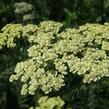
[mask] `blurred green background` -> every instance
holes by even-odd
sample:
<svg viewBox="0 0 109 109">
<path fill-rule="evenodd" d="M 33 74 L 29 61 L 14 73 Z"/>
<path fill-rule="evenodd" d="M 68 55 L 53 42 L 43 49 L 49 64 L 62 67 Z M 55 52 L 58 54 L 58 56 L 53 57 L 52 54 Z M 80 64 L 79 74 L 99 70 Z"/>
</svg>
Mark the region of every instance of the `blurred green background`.
<svg viewBox="0 0 109 109">
<path fill-rule="evenodd" d="M 63 23 L 65 27 L 73 27 L 73 28 L 77 27 L 86 23 L 99 23 L 103 24 L 105 22 L 109 22 L 109 0 L 0 0 L 0 29 L 5 25 L 9 23 L 21 23 L 24 25 L 31 23 L 35 24 L 39 24 L 39 22 L 46 20 L 51 20 L 58 21 Z M 73 109 L 109 109 L 109 80 L 104 79 L 96 83 L 96 85 L 91 84 L 89 85 L 84 85 L 75 79 L 79 80 L 81 79 L 75 78 L 71 78 L 70 83 L 68 79 L 66 84 L 70 84 L 70 85 L 67 85 L 66 90 L 69 93 L 63 92 L 68 101 L 68 103 L 74 103 L 73 105 Z M 18 57 L 14 56 L 15 53 L 10 50 L 6 50 L 0 51 L 0 109 L 26 109 L 31 106 L 35 104 L 36 95 L 32 96 L 21 96 L 20 93 L 20 83 L 14 84 L 9 83 L 9 76 L 12 75 L 6 72 L 8 71 L 5 71 L 5 68 L 11 68 L 9 66 L 13 66 L 17 63 L 15 62 L 21 61 L 17 58 L 21 56 L 21 58 L 25 58 L 23 54 L 19 54 L 18 53 Z M 69 94 L 69 97 L 72 96 L 72 98 L 67 98 Z M 11 67 L 12 69 L 8 69 L 8 70 L 12 70 L 14 68 Z M 71 83 L 73 87 L 70 87 Z M 10 52 L 10 54 L 7 53 Z"/>
<path fill-rule="evenodd" d="M 40 21 L 47 20 L 51 20 L 63 22 L 65 26 L 76 26 L 81 25 L 87 22 L 96 23 L 94 22 L 101 23 L 108 22 L 109 20 L 109 0 L 0 0 L 0 27 L 8 23 L 13 23 L 17 22 L 26 24 L 27 23 L 39 23 Z"/>
</svg>

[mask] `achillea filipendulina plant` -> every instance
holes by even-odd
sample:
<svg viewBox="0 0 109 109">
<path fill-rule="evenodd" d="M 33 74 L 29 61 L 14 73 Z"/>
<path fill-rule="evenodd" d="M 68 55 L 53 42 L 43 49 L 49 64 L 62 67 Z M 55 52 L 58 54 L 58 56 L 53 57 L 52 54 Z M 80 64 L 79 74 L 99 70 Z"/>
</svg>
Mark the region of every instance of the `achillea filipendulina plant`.
<svg viewBox="0 0 109 109">
<path fill-rule="evenodd" d="M 59 97 L 51 97 L 49 98 L 48 96 L 45 96 L 41 97 L 38 101 L 39 106 L 35 108 L 31 107 L 28 109 L 62 109 L 64 104 L 64 101 Z"/>
<path fill-rule="evenodd" d="M 32 4 L 24 2 L 17 2 L 15 3 L 14 4 L 14 12 L 16 20 L 16 21 L 22 23 L 20 22 L 25 23 L 27 24 L 28 23 L 33 23 L 35 19 L 36 16 L 35 15 L 36 13 L 35 8 Z"/>
<path fill-rule="evenodd" d="M 54 92 L 59 92 L 61 88 L 63 88 L 66 86 L 65 81 L 68 76 L 68 75 L 72 75 L 72 79 L 74 74 L 78 75 L 83 78 L 83 83 L 88 83 L 95 82 L 103 77 L 108 77 L 109 75 L 109 24 L 107 23 L 103 25 L 97 24 L 88 24 L 81 26 L 80 25 L 78 29 L 74 29 L 70 28 L 62 31 L 61 26 L 62 28 L 62 24 L 58 22 L 50 21 L 45 21 L 38 24 L 40 25 L 35 25 L 31 24 L 24 26 L 20 24 L 11 24 L 7 25 L 1 30 L 0 37 L 0 49 L 4 48 L 2 47 L 13 48 L 17 46 L 17 45 L 16 41 L 21 39 L 24 40 L 28 41 L 29 46 L 28 44 L 27 52 L 28 56 L 26 60 L 22 60 L 21 62 L 18 62 L 13 73 L 10 78 L 10 82 L 13 82 L 14 80 L 18 80 L 22 82 L 22 85 L 21 94 L 24 95 L 28 94 L 33 95 L 39 90 L 43 90 L 41 91 L 45 93 L 43 94 L 48 94 Z"/>
</svg>

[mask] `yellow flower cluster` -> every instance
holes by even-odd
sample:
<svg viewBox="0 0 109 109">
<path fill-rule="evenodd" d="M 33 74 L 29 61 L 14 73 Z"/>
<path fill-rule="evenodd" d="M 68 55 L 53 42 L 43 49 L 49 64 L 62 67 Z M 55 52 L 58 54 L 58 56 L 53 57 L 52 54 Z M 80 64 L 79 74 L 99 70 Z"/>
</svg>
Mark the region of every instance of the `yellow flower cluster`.
<svg viewBox="0 0 109 109">
<path fill-rule="evenodd" d="M 64 80 L 65 76 L 69 74 L 70 73 L 74 74 L 75 73 L 82 76 L 83 78 L 83 82 L 86 83 L 94 82 L 105 76 L 109 76 L 109 24 L 107 23 L 103 25 L 97 24 L 88 24 L 81 26 L 80 25 L 78 29 L 70 29 L 72 28 L 67 29 L 60 33 L 59 32 L 59 31 L 62 26 L 62 24 L 58 22 L 50 21 L 46 21 L 42 22 L 38 25 L 34 25 L 18 26 L 15 33 L 13 32 L 14 33 L 7 32 L 7 34 L 12 34 L 12 36 L 6 38 L 7 41 L 12 37 L 14 39 L 20 35 L 18 29 L 22 27 L 21 31 L 21 36 L 26 39 L 27 39 L 30 44 L 30 46 L 27 51 L 28 53 L 28 59 L 17 64 L 15 70 L 15 74 L 14 74 L 10 77 L 10 81 L 16 80 L 20 79 L 23 83 L 21 94 L 26 94 L 28 93 L 33 95 L 37 89 L 41 89 L 42 90 L 46 93 L 59 90 L 61 87 L 65 85 Z M 2 34 L 5 34 L 5 28 L 7 30 L 6 26 L 2 31 L 4 31 L 4 32 L 0 34 L 0 37 L 2 37 Z M 4 43 L 4 39 L 0 39 L 0 45 L 2 45 L 1 42 Z M 5 43 L 6 45 L 10 47 L 7 42 Z M 14 40 L 11 42 L 15 44 Z M 12 26 L 8 26 L 9 29 Z"/>
<path fill-rule="evenodd" d="M 58 109 L 62 109 L 64 104 L 64 101 L 59 97 L 50 97 L 50 98 L 47 96 L 43 96 L 45 97 L 42 97 L 38 100 L 39 106 L 35 108 L 31 107 L 28 109 L 55 109 L 53 108 Z"/>
<path fill-rule="evenodd" d="M 109 24 L 99 25 L 101 24 L 85 24 L 87 25 L 80 26 L 79 29 L 68 29 L 60 34 L 58 34 L 58 36 L 61 40 L 57 42 L 57 43 L 55 46 L 56 52 L 57 52 L 62 55 L 63 55 L 62 60 L 65 62 L 63 63 L 67 63 L 70 70 L 70 72 L 75 73 L 79 74 L 77 75 L 82 75 L 84 76 L 83 81 L 85 83 L 89 83 L 92 81 L 96 81 L 102 77 L 105 76 L 109 76 L 109 52 L 108 54 L 109 48 Z"/>
<path fill-rule="evenodd" d="M 15 47 L 16 43 L 15 43 L 17 39 L 19 39 L 21 37 L 22 25 L 20 24 L 7 24 L 6 26 L 2 28 L 0 35 L 0 50 L 3 46 L 7 46 L 8 48 L 13 47 Z"/>
<path fill-rule="evenodd" d="M 21 94 L 26 94 L 28 93 L 32 95 L 36 93 L 34 92 L 39 88 L 40 88 L 46 93 L 48 93 L 52 91 L 53 90 L 59 90 L 63 85 L 64 87 L 64 73 L 66 73 L 66 66 L 62 63 L 59 63 L 59 66 L 56 67 L 58 69 L 55 69 L 55 66 L 56 62 L 55 63 L 55 64 L 52 62 L 59 60 L 55 60 L 57 59 L 57 55 L 54 50 L 52 46 L 53 40 L 55 40 L 54 34 L 55 35 L 58 33 L 59 29 L 62 25 L 61 23 L 50 21 L 40 22 L 39 26 L 29 25 L 23 27 L 23 31 L 22 36 L 26 38 L 33 45 L 27 50 L 28 52 L 29 59 L 28 59 L 25 61 L 18 63 L 15 69 L 15 73 L 17 74 L 11 76 L 10 79 L 10 81 L 17 80 L 20 78 L 22 79 L 20 80 L 24 83 L 22 87 Z M 61 72 L 62 69 L 63 73 L 63 74 Z M 65 69 L 63 69 L 64 67 L 65 66 Z M 61 68 L 59 67 L 60 65 L 61 67 Z M 51 50 L 50 48 L 51 46 Z M 58 70 L 59 68 L 59 72 Z"/>
</svg>

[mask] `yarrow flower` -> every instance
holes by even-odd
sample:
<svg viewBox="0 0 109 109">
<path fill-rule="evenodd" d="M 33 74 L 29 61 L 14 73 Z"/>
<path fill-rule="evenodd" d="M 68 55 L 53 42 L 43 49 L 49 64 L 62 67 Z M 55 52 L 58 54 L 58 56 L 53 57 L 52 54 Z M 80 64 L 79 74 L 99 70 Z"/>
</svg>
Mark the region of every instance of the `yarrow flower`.
<svg viewBox="0 0 109 109">
<path fill-rule="evenodd" d="M 23 26 L 20 24 L 10 24 L 6 26 L 3 28 L 1 33 L 0 34 L 0 50 L 4 47 L 8 47 L 9 48 L 17 46 L 16 44 L 16 40 L 22 38 L 23 40 L 27 40 L 29 42 L 29 46 L 27 50 L 28 55 L 27 59 L 17 64 L 15 69 L 14 74 L 11 75 L 10 80 L 11 82 L 15 80 L 20 80 L 23 84 L 21 92 L 21 94 L 25 94 L 24 95 L 28 93 L 32 95 L 39 89 L 40 89 L 46 94 L 47 94 L 53 91 L 58 91 L 61 87 L 65 86 L 65 79 L 66 75 L 72 74 L 76 74 L 83 77 L 83 82 L 86 83 L 95 82 L 101 78 L 105 76 L 108 77 L 109 75 L 109 24 L 107 23 L 103 25 L 97 24 L 86 24 L 82 26 L 81 27 L 80 25 L 78 29 L 68 29 L 64 30 L 61 32 L 59 31 L 62 26 L 62 23 L 51 21 L 46 21 L 42 22 L 38 25 L 34 25 L 30 24 L 25 26 Z"/>
<path fill-rule="evenodd" d="M 64 105 L 64 101 L 58 96 L 59 97 L 51 97 L 49 98 L 48 96 L 45 96 L 41 97 L 38 101 L 39 106 L 35 108 L 31 107 L 28 109 L 54 109 L 54 108 L 58 109 L 62 109 Z"/>
</svg>

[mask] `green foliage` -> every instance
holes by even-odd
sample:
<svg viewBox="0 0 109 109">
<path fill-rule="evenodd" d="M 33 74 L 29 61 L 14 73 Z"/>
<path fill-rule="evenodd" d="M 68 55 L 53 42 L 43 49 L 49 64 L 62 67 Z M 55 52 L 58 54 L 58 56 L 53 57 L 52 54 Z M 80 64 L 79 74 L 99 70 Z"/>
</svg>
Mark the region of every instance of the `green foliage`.
<svg viewBox="0 0 109 109">
<path fill-rule="evenodd" d="M 58 1 L 52 0 L 52 3 L 51 0 L 13 0 L 1 0 L 0 3 L 0 27 L 1 27 L 8 23 L 17 22 L 25 24 L 32 23 L 38 23 L 41 21 L 45 20 L 49 20 L 62 21 L 66 27 L 71 26 L 76 26 L 89 22 L 96 22 L 103 23 L 109 21 L 109 0 L 81 0 L 60 0 Z"/>
<path fill-rule="evenodd" d="M 70 27 L 73 22 L 73 25 L 76 20 L 77 20 L 77 16 L 75 12 L 72 12 L 65 8 L 64 9 L 66 16 L 66 18 L 64 22 L 63 23 L 64 26 L 66 27 Z"/>
</svg>

